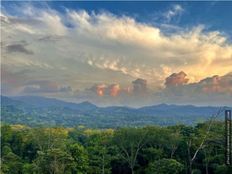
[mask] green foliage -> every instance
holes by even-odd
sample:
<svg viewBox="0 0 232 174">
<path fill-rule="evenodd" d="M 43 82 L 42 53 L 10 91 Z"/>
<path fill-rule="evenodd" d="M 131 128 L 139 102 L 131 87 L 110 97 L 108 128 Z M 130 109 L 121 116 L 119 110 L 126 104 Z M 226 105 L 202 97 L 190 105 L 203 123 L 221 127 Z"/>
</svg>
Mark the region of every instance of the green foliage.
<svg viewBox="0 0 232 174">
<path fill-rule="evenodd" d="M 149 164 L 147 170 L 146 168 L 146 173 L 149 174 L 179 174 L 183 169 L 184 168 L 182 164 L 177 161 L 173 159 L 160 159 L 162 160 L 158 160 Z"/>
<path fill-rule="evenodd" d="M 139 128 L 98 129 L 91 129 L 81 126 L 74 128 L 51 127 L 49 128 L 32 128 L 19 125 L 1 125 L 1 173 L 8 174 L 88 174 L 129 174 L 131 173 L 142 174 L 146 173 L 151 174 L 177 174 L 188 173 L 190 168 L 189 157 L 192 157 L 202 140 L 206 132 L 208 123 L 199 124 L 194 127 L 181 125 L 165 127 L 150 126 Z M 214 122 L 211 127 L 211 130 L 204 144 L 196 157 L 196 159 L 192 164 L 192 173 L 200 173 L 205 174 L 207 170 L 209 174 L 230 174 L 232 169 L 224 164 L 224 127 L 222 122 Z"/>
<path fill-rule="evenodd" d="M 194 169 L 192 172 L 192 174 L 202 174 L 201 170 L 197 169 Z"/>
<path fill-rule="evenodd" d="M 88 129 L 88 134 L 90 135 L 86 142 L 88 143 L 87 149 L 89 157 L 89 161 L 90 165 L 88 172 L 88 173 L 93 174 L 100 174 L 104 173 L 107 174 L 111 173 L 111 167 L 110 165 L 112 156 L 110 154 L 110 148 L 112 148 L 112 145 L 110 144 L 112 139 L 112 131 L 108 130 L 101 132 L 89 131 Z"/>
<path fill-rule="evenodd" d="M 1 159 L 2 163 L 1 170 L 4 172 L 2 173 L 11 174 L 16 174 L 20 173 L 20 172 L 22 169 L 23 164 L 21 159 L 20 158 L 20 157 L 15 154 L 11 152 L 8 153 L 1 157 L 3 158 Z"/>
<path fill-rule="evenodd" d="M 74 160 L 75 165 L 73 169 L 72 168 L 72 172 L 77 173 L 79 174 L 84 173 L 87 171 L 88 167 L 88 155 L 86 151 L 83 146 L 77 143 L 73 144 L 70 144 L 68 148 L 71 155 Z"/>
<path fill-rule="evenodd" d="M 24 163 L 22 170 L 22 173 L 25 174 L 32 174 L 34 171 L 34 165 L 29 163 Z"/>
<path fill-rule="evenodd" d="M 66 173 L 69 174 L 75 166 L 74 160 L 71 155 L 61 149 L 60 149 L 54 148 L 56 149 L 51 149 L 47 150 L 44 152 L 40 151 L 38 152 L 38 156 L 35 160 L 34 163 L 36 167 L 35 168 L 36 173 L 41 173 L 46 174 L 53 173 L 58 174 L 62 174 Z"/>
<path fill-rule="evenodd" d="M 120 129 L 115 132 L 114 139 L 115 144 L 119 147 L 121 156 L 128 164 L 131 170 L 132 174 L 134 173 L 134 169 L 137 162 L 137 159 L 138 155 L 142 148 L 146 145 L 148 138 L 148 131 L 145 129 L 139 128 L 123 128 L 121 129 Z"/>
</svg>

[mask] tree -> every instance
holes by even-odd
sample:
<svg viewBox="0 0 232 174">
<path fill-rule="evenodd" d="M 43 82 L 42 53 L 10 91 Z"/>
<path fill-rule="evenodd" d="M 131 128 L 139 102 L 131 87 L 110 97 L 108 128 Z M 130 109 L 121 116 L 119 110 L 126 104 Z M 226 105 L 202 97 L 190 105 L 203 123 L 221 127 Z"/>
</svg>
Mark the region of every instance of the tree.
<svg viewBox="0 0 232 174">
<path fill-rule="evenodd" d="M 57 149 L 49 149 L 44 152 L 40 151 L 38 153 L 38 157 L 35 159 L 34 164 L 36 167 L 35 166 L 35 170 L 37 173 L 50 174 L 62 174 L 66 173 L 67 174 L 71 174 L 71 172 L 75 166 L 74 160 L 72 156 L 65 151 L 61 149 Z"/>
<path fill-rule="evenodd" d="M 149 126 L 141 128 L 122 128 L 114 130 L 110 129 L 99 129 L 81 128 L 77 129 L 69 128 L 27 128 L 23 126 L 2 126 L 3 129 L 1 137 L 2 142 L 1 147 L 2 153 L 1 164 L 2 164 L 0 173 L 9 174 L 59 174 L 63 173 L 68 174 L 102 174 L 149 173 L 155 174 L 158 173 L 191 173 L 204 173 L 227 174 L 231 173 L 231 168 L 224 164 L 224 123 L 219 121 L 214 121 L 210 123 L 208 122 L 198 124 L 195 126 L 186 126 L 182 125 L 166 127 L 153 126 Z M 205 135 L 210 126 L 210 131 Z M 191 167 L 189 164 L 192 159 Z"/>
<path fill-rule="evenodd" d="M 76 144 L 72 144 L 68 146 L 68 149 L 71 155 L 74 160 L 75 164 L 75 166 L 72 170 L 72 173 L 79 173 L 77 174 L 85 173 L 87 171 L 88 167 L 88 155 L 86 151 L 82 145 L 75 143 Z"/>
<path fill-rule="evenodd" d="M 164 152 L 163 149 L 151 147 L 147 147 L 142 150 L 142 155 L 145 160 L 149 162 L 153 162 L 154 161 L 159 160 L 164 156 Z"/>
<path fill-rule="evenodd" d="M 110 148 L 113 146 L 110 144 L 112 139 L 113 133 L 111 130 L 105 130 L 103 131 L 90 133 L 90 135 L 87 141 L 87 145 L 88 145 L 87 149 L 89 156 L 89 160 L 90 166 L 88 172 L 88 173 L 99 174 L 110 174 L 111 172 L 111 165 L 110 165 L 112 158 L 110 150 Z"/>
<path fill-rule="evenodd" d="M 6 144 L 9 144 L 12 140 L 13 135 L 13 131 L 11 127 L 8 125 L 2 125 L 1 128 L 1 146 L 2 144 L 1 148 L 2 147 Z"/>
<path fill-rule="evenodd" d="M 25 174 L 30 174 L 35 173 L 35 169 L 34 171 L 35 166 L 32 164 L 28 163 L 24 163 L 23 167 L 22 168 L 22 173 Z"/>
<path fill-rule="evenodd" d="M 4 154 L 1 158 L 1 162 L 2 164 L 1 169 L 3 173 L 8 174 L 16 174 L 21 173 L 23 164 L 21 158 L 12 152 L 10 151 L 7 152 L 9 153 L 4 152 Z"/>
<path fill-rule="evenodd" d="M 36 145 L 37 145 L 39 150 L 41 151 L 45 151 L 49 149 L 56 148 L 65 148 L 65 143 L 67 139 L 68 131 L 63 128 L 36 128 L 32 130 L 31 134 L 31 138 Z"/>
<path fill-rule="evenodd" d="M 170 158 L 173 158 L 175 153 L 179 146 L 182 140 L 181 133 L 180 135 L 181 126 L 177 125 L 178 126 L 173 126 L 168 129 L 169 133 L 168 131 L 167 133 L 169 137 L 167 137 L 168 139 L 167 147 L 170 151 Z"/>
<path fill-rule="evenodd" d="M 192 168 L 193 164 L 196 159 L 197 156 L 201 150 L 205 148 L 205 145 L 210 135 L 212 126 L 213 126 L 215 120 L 224 110 L 224 108 L 220 108 L 217 112 L 216 114 L 212 115 L 207 123 L 206 129 L 205 130 L 203 134 L 199 134 L 197 127 L 190 129 L 192 128 L 187 128 L 190 130 L 185 129 L 182 130 L 185 137 L 185 139 L 187 146 L 187 150 L 189 165 L 189 174 L 191 174 L 193 173 Z M 193 152 L 191 152 L 191 150 L 194 145 L 195 147 Z"/>
<path fill-rule="evenodd" d="M 146 169 L 146 173 L 149 174 L 179 174 L 183 169 L 183 165 L 177 161 L 173 159 L 160 159 L 162 160 L 158 160 L 149 164 L 148 168 Z"/>
<path fill-rule="evenodd" d="M 207 174 L 212 173 L 214 164 L 221 165 L 225 164 L 224 163 L 224 131 L 225 129 L 222 123 L 218 121 L 214 121 L 211 127 L 211 130 L 205 143 L 205 148 L 202 149 L 204 157 L 203 162 L 205 166 L 205 173 Z M 200 134 L 204 134 L 207 127 L 207 122 L 199 124 L 196 127 L 199 133 Z"/>
<path fill-rule="evenodd" d="M 122 158 L 128 163 L 131 170 L 131 173 L 134 174 L 134 167 L 135 167 L 138 154 L 143 147 L 144 147 L 147 142 L 147 132 L 145 129 L 137 128 L 123 128 L 116 131 L 114 137 L 114 141 L 115 143 L 118 147 L 120 149 Z"/>
</svg>

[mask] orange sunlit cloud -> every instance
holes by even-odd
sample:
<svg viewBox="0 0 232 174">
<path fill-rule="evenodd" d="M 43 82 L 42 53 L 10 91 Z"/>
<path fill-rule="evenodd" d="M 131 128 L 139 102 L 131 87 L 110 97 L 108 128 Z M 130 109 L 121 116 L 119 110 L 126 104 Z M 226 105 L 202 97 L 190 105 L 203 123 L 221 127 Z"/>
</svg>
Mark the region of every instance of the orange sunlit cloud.
<svg viewBox="0 0 232 174">
<path fill-rule="evenodd" d="M 114 84 L 109 87 L 110 93 L 110 95 L 114 97 L 118 96 L 120 92 L 120 88 L 119 84 Z"/>
<path fill-rule="evenodd" d="M 96 87 L 96 92 L 98 96 L 104 96 L 106 86 L 103 84 L 99 85 Z"/>
</svg>

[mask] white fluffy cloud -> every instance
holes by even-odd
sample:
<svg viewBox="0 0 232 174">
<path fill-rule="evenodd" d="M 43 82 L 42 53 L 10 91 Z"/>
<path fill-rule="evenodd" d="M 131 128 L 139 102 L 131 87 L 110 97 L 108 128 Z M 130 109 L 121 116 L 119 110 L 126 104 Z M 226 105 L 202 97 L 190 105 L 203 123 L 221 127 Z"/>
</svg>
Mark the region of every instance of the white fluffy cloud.
<svg viewBox="0 0 232 174">
<path fill-rule="evenodd" d="M 14 16 L 5 12 L 1 17 L 2 45 L 1 43 L 3 57 L 2 64 L 5 68 L 14 70 L 14 73 L 24 70 L 31 70 L 27 80 L 34 79 L 56 81 L 62 84 L 66 84 L 76 90 L 81 90 L 89 87 L 97 83 L 119 83 L 125 88 L 130 82 L 138 78 L 147 79 L 148 87 L 155 91 L 164 88 L 165 78 L 173 73 L 183 71 L 188 74 L 189 82 L 193 83 L 210 76 L 215 75 L 223 75 L 232 71 L 232 44 L 228 42 L 226 37 L 218 31 L 205 31 L 202 25 L 187 29 L 179 29 L 179 30 L 167 35 L 161 28 L 144 23 L 137 22 L 134 18 L 127 16 L 117 16 L 113 14 L 105 12 L 99 13 L 94 12 L 66 10 L 63 14 L 52 9 L 38 9 L 32 6 L 28 5 L 23 7 L 27 10 Z M 171 18 L 183 12 L 182 6 L 175 5 L 167 14 L 167 18 Z"/>
</svg>

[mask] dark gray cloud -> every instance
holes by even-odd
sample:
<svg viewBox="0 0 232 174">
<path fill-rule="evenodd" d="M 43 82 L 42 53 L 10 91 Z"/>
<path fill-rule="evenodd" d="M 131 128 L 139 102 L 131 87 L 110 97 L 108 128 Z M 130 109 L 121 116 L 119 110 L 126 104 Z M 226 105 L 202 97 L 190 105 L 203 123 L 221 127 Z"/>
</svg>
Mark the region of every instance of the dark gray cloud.
<svg viewBox="0 0 232 174">
<path fill-rule="evenodd" d="M 61 87 L 59 90 L 59 92 L 68 92 L 72 91 L 72 90 L 71 86 L 64 86 L 66 87 Z"/>
<path fill-rule="evenodd" d="M 6 50 L 8 53 L 12 53 L 16 52 L 17 53 L 21 53 L 28 54 L 29 55 L 34 54 L 33 51 L 30 50 L 25 47 L 25 44 L 17 43 L 18 44 L 14 44 L 8 45 L 6 46 Z"/>
<path fill-rule="evenodd" d="M 139 78 L 137 79 L 136 80 L 132 82 L 133 86 L 133 93 L 136 94 L 141 94 L 147 92 L 147 81 L 144 79 Z"/>
<path fill-rule="evenodd" d="M 62 37 L 57 35 L 49 35 L 41 37 L 37 40 L 39 41 L 50 42 L 54 42 L 58 41 L 62 39 Z"/>
</svg>

